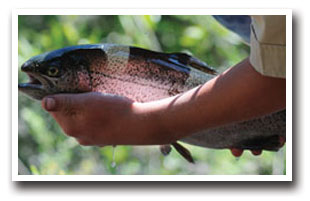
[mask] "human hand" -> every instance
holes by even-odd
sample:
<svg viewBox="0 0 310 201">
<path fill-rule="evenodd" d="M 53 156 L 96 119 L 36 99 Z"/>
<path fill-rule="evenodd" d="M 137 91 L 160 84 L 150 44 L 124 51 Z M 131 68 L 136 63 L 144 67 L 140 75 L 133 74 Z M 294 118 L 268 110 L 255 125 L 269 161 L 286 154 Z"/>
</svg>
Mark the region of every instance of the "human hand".
<svg viewBox="0 0 310 201">
<path fill-rule="evenodd" d="M 42 107 L 50 113 L 62 128 L 64 132 L 68 135 L 76 138 L 81 145 L 86 145 L 105 146 L 103 145 L 138 144 L 153 143 L 152 138 L 150 136 L 152 129 L 146 120 L 148 117 L 141 114 L 138 109 L 139 104 L 127 98 L 114 95 L 91 92 L 90 93 L 72 94 L 59 94 L 46 97 L 42 100 Z"/>
<path fill-rule="evenodd" d="M 164 139 L 163 136 L 159 137 L 158 133 L 163 133 L 157 130 L 160 128 L 158 119 L 154 120 L 151 114 L 147 114 L 140 106 L 141 104 L 135 102 L 127 98 L 114 95 L 91 92 L 90 93 L 74 94 L 61 94 L 45 97 L 42 101 L 42 107 L 51 114 L 62 128 L 64 132 L 68 135 L 76 138 L 81 145 L 91 145 L 95 146 L 114 145 L 118 145 L 122 144 L 126 145 L 151 144 L 166 144 L 175 141 L 175 139 L 168 139 L 172 136 L 166 135 L 167 139 Z M 241 156 L 244 150 L 235 148 L 230 148 L 232 154 L 237 157 Z M 251 150 L 253 155 L 260 155 L 263 150 Z M 285 139 L 280 138 L 280 142 L 283 147 Z"/>
<path fill-rule="evenodd" d="M 242 149 L 234 148 L 230 148 L 232 155 L 234 155 L 236 157 L 240 157 L 243 153 L 244 150 Z M 285 138 L 280 136 L 279 139 L 280 147 L 284 146 L 286 140 L 285 139 Z M 261 154 L 263 150 L 259 149 L 260 150 L 249 150 L 253 153 L 252 154 L 256 156 Z"/>
<path fill-rule="evenodd" d="M 66 133 L 77 138 L 81 144 L 90 145 L 144 145 L 169 144 L 201 130 L 224 125 L 233 122 L 242 121 L 285 109 L 285 79 L 270 78 L 261 75 L 253 69 L 247 59 L 236 66 L 230 69 L 201 86 L 192 89 L 180 95 L 146 103 L 138 103 L 123 97 L 92 92 L 80 94 L 59 94 L 44 98 L 42 105 L 46 110 L 50 112 Z M 242 150 L 232 151 L 238 155 L 242 155 Z M 260 150 L 251 150 L 256 154 L 261 154 Z M 54 107 L 49 108 L 50 102 L 54 103 Z M 244 83 L 250 83 L 245 86 Z"/>
</svg>

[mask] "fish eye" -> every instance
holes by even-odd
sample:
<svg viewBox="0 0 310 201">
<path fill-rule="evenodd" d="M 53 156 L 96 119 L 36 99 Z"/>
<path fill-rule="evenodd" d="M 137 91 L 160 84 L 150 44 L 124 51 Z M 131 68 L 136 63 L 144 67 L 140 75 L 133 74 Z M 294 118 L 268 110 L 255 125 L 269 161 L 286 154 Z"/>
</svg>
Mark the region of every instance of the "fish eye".
<svg viewBox="0 0 310 201">
<path fill-rule="evenodd" d="M 53 66 L 49 67 L 47 72 L 48 74 L 48 76 L 53 76 L 51 77 L 56 76 L 57 76 L 59 72 L 58 68 Z"/>
</svg>

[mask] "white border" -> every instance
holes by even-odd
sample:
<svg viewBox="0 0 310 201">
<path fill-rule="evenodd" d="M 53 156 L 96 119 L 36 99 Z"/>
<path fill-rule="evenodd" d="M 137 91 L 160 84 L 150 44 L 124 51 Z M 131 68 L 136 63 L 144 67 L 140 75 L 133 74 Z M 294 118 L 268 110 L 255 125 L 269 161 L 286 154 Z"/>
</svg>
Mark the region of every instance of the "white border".
<svg viewBox="0 0 310 201">
<path fill-rule="evenodd" d="M 292 10 L 290 9 L 17 9 L 12 11 L 12 90 L 12 177 L 12 181 L 292 181 Z M 18 15 L 216 15 L 221 15 L 286 15 L 286 83 L 286 143 L 286 175 L 18 175 L 18 89 L 18 64 Z"/>
</svg>

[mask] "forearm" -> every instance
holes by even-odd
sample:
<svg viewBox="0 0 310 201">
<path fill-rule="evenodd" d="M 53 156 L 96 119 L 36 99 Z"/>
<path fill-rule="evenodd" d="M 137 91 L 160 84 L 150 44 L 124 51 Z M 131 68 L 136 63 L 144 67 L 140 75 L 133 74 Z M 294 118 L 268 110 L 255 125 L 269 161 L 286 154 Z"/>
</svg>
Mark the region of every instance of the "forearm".
<svg viewBox="0 0 310 201">
<path fill-rule="evenodd" d="M 255 71 L 247 59 L 201 86 L 191 90 L 181 95 L 166 99 L 142 104 L 138 107 L 140 112 L 148 114 L 146 118 L 151 121 L 146 124 L 154 131 L 149 139 L 163 143 L 167 143 L 184 137 L 193 133 L 193 132 L 218 126 L 238 121 L 246 120 L 255 117 L 277 111 L 285 108 L 285 100 L 286 94 L 285 79 L 274 78 L 263 76 Z"/>
<path fill-rule="evenodd" d="M 285 108 L 285 79 L 279 79 L 262 76 L 253 69 L 247 60 L 244 61 L 201 86 L 177 96 L 148 103 L 138 103 L 123 97 L 92 92 L 93 93 L 69 94 L 59 94 L 47 97 L 42 101 L 42 106 L 51 113 L 67 135 L 75 137 L 82 145 L 95 145 L 99 146 L 110 145 L 138 145 L 167 144 L 173 142 L 197 131 L 251 118 L 280 110 Z"/>
</svg>

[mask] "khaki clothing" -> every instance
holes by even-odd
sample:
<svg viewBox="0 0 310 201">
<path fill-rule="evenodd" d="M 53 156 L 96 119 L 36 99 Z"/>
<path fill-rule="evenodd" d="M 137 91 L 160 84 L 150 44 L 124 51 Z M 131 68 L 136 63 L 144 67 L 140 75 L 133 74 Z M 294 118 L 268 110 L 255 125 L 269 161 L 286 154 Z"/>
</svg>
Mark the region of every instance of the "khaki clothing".
<svg viewBox="0 0 310 201">
<path fill-rule="evenodd" d="M 286 77 L 286 15 L 260 16 L 252 16 L 251 32 L 251 36 L 250 40 L 251 45 L 250 62 L 255 69 L 263 75 L 282 78 Z"/>
</svg>

